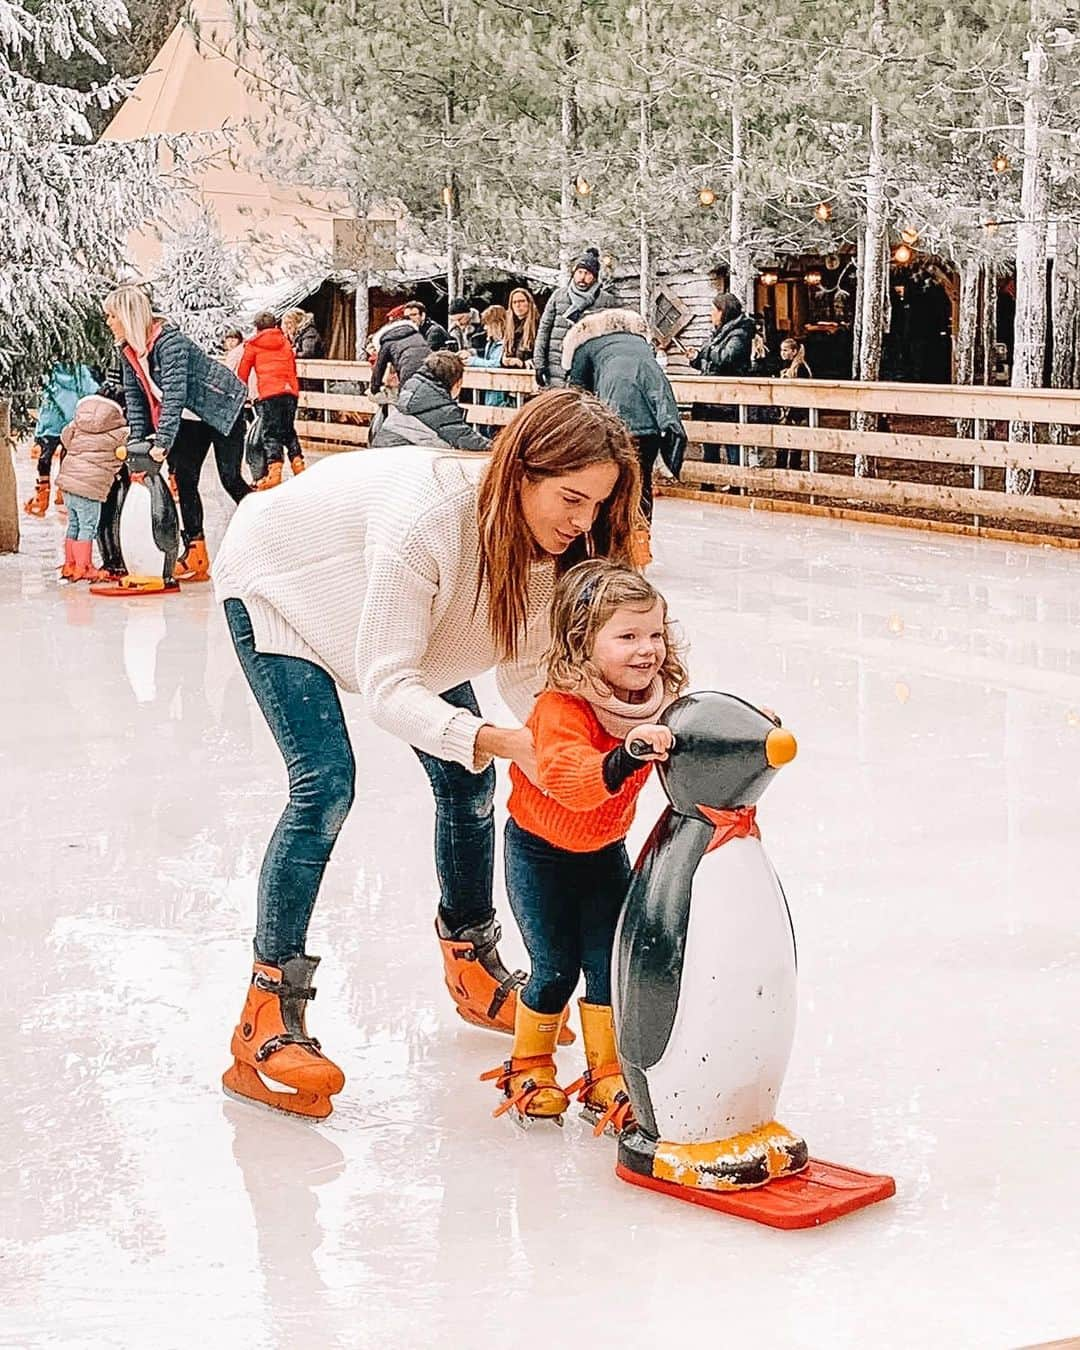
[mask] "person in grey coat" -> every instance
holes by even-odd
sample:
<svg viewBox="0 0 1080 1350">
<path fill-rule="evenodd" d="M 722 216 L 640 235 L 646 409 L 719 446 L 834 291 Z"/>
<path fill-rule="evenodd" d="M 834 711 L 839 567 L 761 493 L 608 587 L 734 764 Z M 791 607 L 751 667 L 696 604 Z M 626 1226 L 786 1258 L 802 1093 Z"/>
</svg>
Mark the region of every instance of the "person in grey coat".
<svg viewBox="0 0 1080 1350">
<path fill-rule="evenodd" d="M 634 438 L 641 466 L 641 510 L 647 522 L 653 517 L 652 471 L 659 454 L 676 479 L 681 469 L 687 439 L 671 385 L 655 359 L 649 325 L 638 313 L 623 309 L 608 309 L 584 316 L 569 332 L 562 347 L 570 384 L 594 394 L 616 411 Z"/>
<path fill-rule="evenodd" d="M 396 405 L 390 405 L 373 421 L 369 443 L 373 446 L 398 446 L 403 445 L 478 451 L 490 450 L 491 442 L 468 423 L 458 402 L 464 371 L 464 363 L 457 352 L 442 350 L 427 357 L 418 371 L 401 386 Z"/>
<path fill-rule="evenodd" d="M 618 305 L 614 295 L 599 282 L 600 264 L 598 250 L 589 247 L 577 261 L 569 284 L 556 290 L 548 300 L 538 325 L 533 360 L 537 383 L 541 387 L 560 387 L 566 384 L 566 373 L 569 363 L 564 354 L 564 341 L 571 327 L 591 311 L 614 308 Z"/>
</svg>

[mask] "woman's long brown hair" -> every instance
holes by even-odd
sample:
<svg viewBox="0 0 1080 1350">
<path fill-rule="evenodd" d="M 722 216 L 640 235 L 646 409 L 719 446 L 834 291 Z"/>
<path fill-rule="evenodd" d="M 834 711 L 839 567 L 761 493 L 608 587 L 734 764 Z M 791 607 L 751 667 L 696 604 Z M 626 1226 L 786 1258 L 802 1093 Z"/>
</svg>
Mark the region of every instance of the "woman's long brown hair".
<svg viewBox="0 0 1080 1350">
<path fill-rule="evenodd" d="M 506 305 L 503 337 L 505 354 L 521 357 L 522 352 L 533 352 L 539 320 L 539 313 L 534 297 L 526 288 L 515 288 L 510 293 Z M 518 320 L 512 309 L 513 300 L 516 295 L 524 295 L 529 303 L 529 308 L 523 320 Z M 516 334 L 515 329 L 520 324 Z"/>
<path fill-rule="evenodd" d="M 528 403 L 498 434 L 478 495 L 478 522 L 480 549 L 478 596 L 487 585 L 490 632 L 502 659 L 514 659 L 523 635 L 527 615 L 529 566 L 537 560 L 537 546 L 523 516 L 520 491 L 524 482 L 569 475 L 596 464 L 615 464 L 619 473 L 613 492 L 600 507 L 590 532 L 554 559 L 557 575 L 591 555 L 628 563 L 631 533 L 645 525 L 640 515 L 640 468 L 635 446 L 623 422 L 606 404 L 576 388 L 545 391 Z"/>
</svg>

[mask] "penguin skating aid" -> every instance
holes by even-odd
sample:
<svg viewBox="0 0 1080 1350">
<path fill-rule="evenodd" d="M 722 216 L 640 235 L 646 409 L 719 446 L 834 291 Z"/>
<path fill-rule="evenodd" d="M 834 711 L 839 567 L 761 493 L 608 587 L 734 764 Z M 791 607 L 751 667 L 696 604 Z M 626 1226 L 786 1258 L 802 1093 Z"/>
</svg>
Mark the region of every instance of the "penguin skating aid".
<svg viewBox="0 0 1080 1350">
<path fill-rule="evenodd" d="M 791 920 L 782 888 L 760 842 L 755 805 L 777 769 L 795 757 L 795 739 L 771 718 L 734 696 L 704 692 L 678 700 L 663 717 L 676 739 L 668 762 L 660 766 L 660 779 L 670 803 L 641 852 L 616 937 L 614 1003 L 620 1058 L 637 1125 L 620 1136 L 617 1175 L 630 1183 L 777 1227 L 811 1227 L 895 1193 L 893 1180 L 809 1160 L 806 1144 L 773 1118 L 794 1036 L 796 1001 L 796 954 Z"/>
<path fill-rule="evenodd" d="M 179 552 L 179 533 L 176 507 L 161 474 L 163 452 L 154 452 L 150 442 L 138 442 L 116 450 L 117 458 L 124 462 L 123 479 L 109 529 L 109 538 L 102 547 L 107 561 L 121 559 L 126 575 L 90 586 L 91 593 L 99 596 L 129 597 L 178 593 L 180 587 L 172 575 Z"/>
</svg>

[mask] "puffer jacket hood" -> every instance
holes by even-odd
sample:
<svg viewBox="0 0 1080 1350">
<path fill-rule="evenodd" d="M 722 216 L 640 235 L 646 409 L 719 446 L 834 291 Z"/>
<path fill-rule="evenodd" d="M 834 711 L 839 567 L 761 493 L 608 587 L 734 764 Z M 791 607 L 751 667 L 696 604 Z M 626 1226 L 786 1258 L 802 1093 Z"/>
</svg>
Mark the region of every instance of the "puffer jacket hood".
<svg viewBox="0 0 1080 1350">
<path fill-rule="evenodd" d="M 401 388 L 393 418 L 388 410 L 386 417 L 370 443 L 375 445 L 410 444 L 440 444 L 459 450 L 488 450 L 491 442 L 467 422 L 463 410 L 443 385 L 423 370 L 414 374 Z M 414 422 L 423 424 L 437 440 L 412 440 L 407 426 Z"/>
<path fill-rule="evenodd" d="M 570 328 L 563 342 L 562 357 L 564 368 L 569 371 L 575 353 L 581 344 L 595 338 L 614 333 L 630 333 L 650 341 L 652 332 L 647 322 L 639 313 L 625 309 L 608 309 L 589 313 Z"/>
<path fill-rule="evenodd" d="M 119 404 L 101 395 L 91 395 L 80 400 L 75 409 L 74 426 L 79 431 L 94 434 L 113 431 L 126 427 L 124 412 Z"/>
</svg>

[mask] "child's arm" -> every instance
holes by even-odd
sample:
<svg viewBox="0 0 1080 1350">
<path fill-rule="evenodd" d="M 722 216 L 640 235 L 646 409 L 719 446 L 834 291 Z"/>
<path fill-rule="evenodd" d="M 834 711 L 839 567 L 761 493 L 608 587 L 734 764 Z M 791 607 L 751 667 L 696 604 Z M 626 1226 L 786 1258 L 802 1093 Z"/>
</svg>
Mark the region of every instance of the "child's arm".
<svg viewBox="0 0 1080 1350">
<path fill-rule="evenodd" d="M 673 734 L 668 727 L 660 724 L 645 724 L 628 732 L 622 745 L 609 752 L 604 761 L 604 779 L 612 795 L 644 764 L 666 761 L 674 742 Z"/>
<path fill-rule="evenodd" d="M 623 754 L 623 746 L 607 752 L 592 744 L 592 717 L 586 705 L 575 698 L 540 698 L 533 713 L 533 730 L 537 761 L 537 786 L 569 810 L 580 811 L 592 810 L 606 803 L 634 773 L 647 768 L 646 764 L 630 759 L 630 768 L 620 774 L 612 786 L 606 767 L 608 759 Z"/>
</svg>

